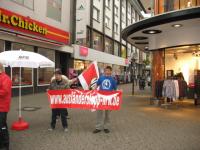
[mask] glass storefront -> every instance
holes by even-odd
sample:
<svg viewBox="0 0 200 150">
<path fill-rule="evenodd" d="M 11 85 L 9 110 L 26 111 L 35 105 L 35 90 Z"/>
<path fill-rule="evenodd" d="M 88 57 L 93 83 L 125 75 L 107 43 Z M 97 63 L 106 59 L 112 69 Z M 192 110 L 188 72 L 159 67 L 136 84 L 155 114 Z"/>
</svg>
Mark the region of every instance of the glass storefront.
<svg viewBox="0 0 200 150">
<path fill-rule="evenodd" d="M 98 62 L 97 64 L 98 66 L 100 76 L 101 74 L 102 76 L 104 74 L 104 70 L 107 66 L 111 66 L 112 68 L 112 73 L 113 77 L 115 77 L 116 78 L 118 83 L 122 83 L 126 82 L 124 80 L 125 71 L 124 70 L 124 66 L 115 65 L 107 63 Z M 93 61 L 76 60 L 74 60 L 74 68 L 71 68 L 71 70 L 73 70 L 76 74 L 80 75 L 92 62 Z"/>
<path fill-rule="evenodd" d="M 100 75 L 102 75 L 104 72 L 105 67 L 107 66 L 111 66 L 112 68 L 112 64 L 104 63 L 98 62 L 98 66 Z"/>
<path fill-rule="evenodd" d="M 52 77 L 54 72 L 54 68 L 39 68 L 38 71 L 38 77 L 37 81 L 38 85 L 45 85 L 50 83 L 51 77 Z M 46 57 L 54 62 L 55 62 L 55 51 L 43 48 L 38 48 L 38 53 Z"/>
<path fill-rule="evenodd" d="M 126 48 L 127 47 L 123 46 L 121 48 L 121 56 L 122 58 L 126 58 L 127 57 L 127 53 Z"/>
<path fill-rule="evenodd" d="M 104 71 L 104 63 L 99 63 L 98 61 L 99 74 L 102 75 L 103 75 Z"/>
<path fill-rule="evenodd" d="M 118 75 L 122 75 L 120 74 L 124 72 L 120 72 L 122 71 L 119 65 L 114 65 L 112 66 L 113 68 L 113 75 L 115 76 Z"/>
<path fill-rule="evenodd" d="M 93 47 L 94 49 L 99 51 L 103 51 L 103 36 L 100 34 L 96 32 L 93 32 Z"/>
<path fill-rule="evenodd" d="M 75 73 L 82 74 L 80 73 L 90 65 L 91 61 L 78 60 L 74 60 L 74 70 L 77 72 Z"/>
<path fill-rule="evenodd" d="M 105 52 L 111 54 L 115 53 L 113 51 L 113 41 L 110 39 L 105 37 Z"/>
<path fill-rule="evenodd" d="M 22 84 L 22 86 L 33 86 L 33 69 L 31 68 L 21 68 L 21 77 L 20 76 L 20 68 L 16 67 L 15 68 L 11 68 L 11 76 L 13 84 L 13 86 L 19 86 L 20 78 L 21 78 Z M 49 84 L 50 80 L 53 75 L 54 71 L 54 68 L 38 68 L 37 71 L 38 76 L 37 81 L 37 85 L 45 85 Z M 54 62 L 55 62 L 55 51 L 43 48 L 38 48 L 38 53 L 46 57 Z M 34 52 L 34 46 L 27 45 L 18 43 L 12 43 L 12 50 L 17 50 L 21 49 L 27 51 Z"/>
<path fill-rule="evenodd" d="M 11 75 L 13 86 L 19 86 L 19 83 L 20 79 L 21 78 L 22 84 L 22 86 L 32 86 L 33 84 L 33 69 L 31 68 L 21 68 L 21 77 L 20 77 L 20 68 L 18 67 L 14 67 L 16 68 L 11 68 Z M 17 50 L 22 49 L 22 50 L 34 52 L 34 47 L 32 46 L 22 44 L 18 43 L 12 43 L 12 50 Z"/>
<path fill-rule="evenodd" d="M 198 51 L 200 47 L 200 45 L 195 45 L 197 46 L 185 46 L 173 48 L 166 49 L 165 52 L 165 75 L 167 78 L 167 70 L 172 70 L 174 76 L 175 75 L 179 73 L 182 73 L 186 82 L 189 84 L 195 83 L 194 82 L 194 71 L 196 70 L 200 70 L 200 54 Z"/>
<path fill-rule="evenodd" d="M 192 7 L 199 6 L 200 4 L 200 0 L 155 0 L 155 14 L 162 14 L 162 13 L 171 11 L 183 9 Z"/>
<path fill-rule="evenodd" d="M 119 56 L 119 49 L 120 47 L 119 43 L 115 42 L 114 43 L 114 54 L 115 56 Z"/>
</svg>

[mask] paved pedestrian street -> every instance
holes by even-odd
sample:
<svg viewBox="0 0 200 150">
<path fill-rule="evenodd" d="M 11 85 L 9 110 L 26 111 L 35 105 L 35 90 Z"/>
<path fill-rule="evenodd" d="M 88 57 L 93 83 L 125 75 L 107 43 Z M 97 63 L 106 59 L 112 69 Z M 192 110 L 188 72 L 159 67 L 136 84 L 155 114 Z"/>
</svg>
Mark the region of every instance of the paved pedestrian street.
<svg viewBox="0 0 200 150">
<path fill-rule="evenodd" d="M 150 93 L 149 89 L 142 91 L 136 90 L 135 96 L 131 96 L 131 84 L 119 86 L 123 91 L 123 103 L 120 111 L 111 111 L 111 131 L 108 135 L 103 132 L 95 134 L 91 133 L 95 128 L 96 113 L 88 110 L 70 109 L 69 111 L 70 119 L 68 120 L 69 126 L 69 132 L 63 132 L 60 120 L 58 120 L 55 131 L 48 131 L 50 123 L 51 110 L 50 110 L 46 94 L 45 93 L 23 96 L 22 101 L 22 107 L 36 107 L 36 111 L 23 111 L 22 114 L 24 119 L 30 123 L 30 127 L 28 130 L 19 132 L 10 130 L 10 138 L 11 150 L 200 150 L 200 107 L 195 107 L 192 103 L 192 101 L 182 102 L 180 103 L 178 108 L 174 108 L 166 109 L 149 104 Z M 11 111 L 8 116 L 8 123 L 10 127 L 13 121 L 17 120 L 18 97 L 14 97 L 12 101 Z"/>
</svg>

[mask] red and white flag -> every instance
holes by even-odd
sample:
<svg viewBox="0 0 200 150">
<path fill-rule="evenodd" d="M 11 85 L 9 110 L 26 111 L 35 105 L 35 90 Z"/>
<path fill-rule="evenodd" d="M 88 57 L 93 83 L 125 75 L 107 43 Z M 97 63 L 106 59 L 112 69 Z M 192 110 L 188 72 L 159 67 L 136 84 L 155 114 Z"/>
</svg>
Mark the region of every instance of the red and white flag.
<svg viewBox="0 0 200 150">
<path fill-rule="evenodd" d="M 88 68 L 80 74 L 78 78 L 84 90 L 88 90 L 92 81 L 97 80 L 99 77 L 99 72 L 98 68 L 97 63 L 95 60 L 94 62 L 90 64 Z"/>
</svg>

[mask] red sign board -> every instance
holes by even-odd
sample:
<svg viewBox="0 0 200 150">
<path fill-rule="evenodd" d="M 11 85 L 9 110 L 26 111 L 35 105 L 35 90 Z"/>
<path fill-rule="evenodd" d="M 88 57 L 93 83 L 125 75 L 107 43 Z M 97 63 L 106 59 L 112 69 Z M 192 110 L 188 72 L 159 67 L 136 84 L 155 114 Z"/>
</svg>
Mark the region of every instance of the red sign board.
<svg viewBox="0 0 200 150">
<path fill-rule="evenodd" d="M 80 56 L 88 56 L 88 48 L 86 47 L 80 46 Z"/>
<path fill-rule="evenodd" d="M 32 19 L 30 17 L 26 17 L 15 13 L 4 9 L 2 8 L 0 8 L 0 27 L 3 28 L 4 28 L 13 32 L 15 32 L 19 34 L 26 35 L 39 39 L 44 40 L 49 40 L 57 43 L 64 44 L 69 44 L 69 33 L 67 32 L 56 28 L 45 24 Z"/>
</svg>

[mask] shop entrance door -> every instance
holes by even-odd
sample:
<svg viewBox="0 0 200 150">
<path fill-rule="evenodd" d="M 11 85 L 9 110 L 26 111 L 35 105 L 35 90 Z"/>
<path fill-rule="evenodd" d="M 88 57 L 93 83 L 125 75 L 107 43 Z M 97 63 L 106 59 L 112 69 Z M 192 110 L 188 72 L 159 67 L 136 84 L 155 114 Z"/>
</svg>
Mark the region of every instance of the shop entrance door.
<svg viewBox="0 0 200 150">
<path fill-rule="evenodd" d="M 56 68 L 60 68 L 63 74 L 67 76 L 68 74 L 69 65 L 70 61 L 70 54 L 68 53 L 60 52 L 56 52 Z"/>
</svg>

